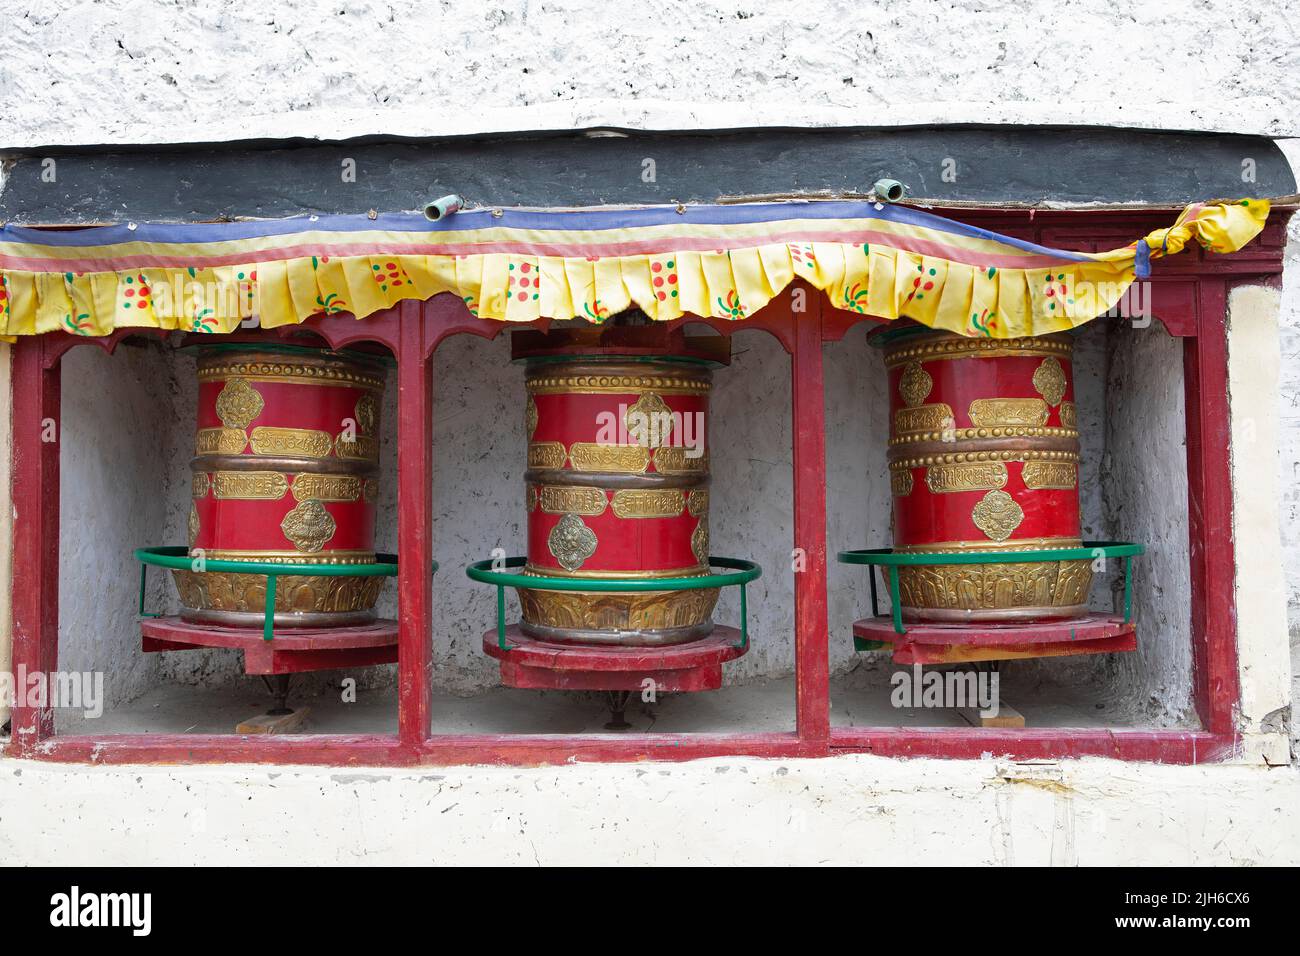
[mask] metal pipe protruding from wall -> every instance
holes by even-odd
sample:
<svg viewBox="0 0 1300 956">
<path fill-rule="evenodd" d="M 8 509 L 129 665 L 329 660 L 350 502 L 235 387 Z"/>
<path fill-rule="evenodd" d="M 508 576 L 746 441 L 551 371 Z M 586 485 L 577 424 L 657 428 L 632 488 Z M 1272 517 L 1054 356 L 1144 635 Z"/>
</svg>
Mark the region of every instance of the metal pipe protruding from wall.
<svg viewBox="0 0 1300 956">
<path fill-rule="evenodd" d="M 437 221 L 460 210 L 465 202 L 459 194 L 450 194 L 432 201 L 424 207 L 424 214 L 429 221 Z"/>
<path fill-rule="evenodd" d="M 878 201 L 892 203 L 900 201 L 906 196 L 907 187 L 898 180 L 881 178 L 874 183 L 871 192 Z"/>
</svg>

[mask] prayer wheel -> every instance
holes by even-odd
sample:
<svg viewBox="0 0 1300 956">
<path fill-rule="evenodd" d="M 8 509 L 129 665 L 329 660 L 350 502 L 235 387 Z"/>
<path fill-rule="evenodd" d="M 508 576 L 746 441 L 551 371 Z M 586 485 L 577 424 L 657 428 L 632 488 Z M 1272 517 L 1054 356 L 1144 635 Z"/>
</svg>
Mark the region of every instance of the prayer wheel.
<svg viewBox="0 0 1300 956">
<path fill-rule="evenodd" d="M 293 347 L 222 346 L 200 348 L 197 364 L 198 392 L 196 456 L 191 463 L 192 495 L 188 532 L 190 555 L 195 558 L 283 564 L 367 564 L 375 562 L 373 538 L 378 487 L 378 428 L 385 378 L 384 364 L 363 354 Z M 383 577 L 288 574 L 277 578 L 274 621 L 277 626 L 319 627 L 371 622 Z M 198 570 L 173 571 L 186 621 L 240 626 L 262 626 L 265 606 L 266 575 Z"/>
<path fill-rule="evenodd" d="M 712 367 L 729 362 L 729 343 L 721 337 L 686 338 L 653 327 L 515 334 L 514 356 L 526 361 L 525 421 L 528 439 L 525 491 L 528 529 L 526 574 L 575 579 L 636 580 L 698 576 L 709 572 L 709 462 L 706 441 Z M 709 635 L 718 589 L 632 592 L 563 591 L 519 588 L 523 632 L 534 638 L 560 643 L 641 646 L 672 645 Z"/>
<path fill-rule="evenodd" d="M 913 328 L 876 333 L 888 372 L 891 418 L 888 460 L 892 490 L 894 551 L 908 553 L 1015 552 L 1081 547 L 1078 481 L 1079 445 L 1072 379 L 1072 338 L 1063 334 L 1005 340 L 977 339 Z M 1084 615 L 1093 571 L 1090 560 L 1020 561 L 899 567 L 902 613 L 908 620 L 935 622 L 1014 622 L 1074 617 Z"/>
</svg>

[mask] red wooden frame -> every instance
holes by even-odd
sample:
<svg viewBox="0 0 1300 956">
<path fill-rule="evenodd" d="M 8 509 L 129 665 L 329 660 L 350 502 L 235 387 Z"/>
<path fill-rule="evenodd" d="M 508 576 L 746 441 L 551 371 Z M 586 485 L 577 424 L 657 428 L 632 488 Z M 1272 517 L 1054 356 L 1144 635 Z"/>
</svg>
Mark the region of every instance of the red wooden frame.
<svg viewBox="0 0 1300 956">
<path fill-rule="evenodd" d="M 1151 297 L 1154 315 L 1184 343 L 1194 695 L 1203 730 L 832 728 L 829 717 L 829 639 L 850 640 L 850 634 L 828 634 L 825 406 L 822 349 L 869 316 L 832 309 L 821 294 L 800 284 L 742 323 L 691 317 L 726 334 L 757 327 L 773 335 L 792 357 L 795 545 L 804 550 L 807 565 L 795 581 L 796 722 L 791 733 L 574 735 L 496 734 L 432 735 L 432 491 L 433 351 L 449 335 L 467 333 L 489 338 L 521 326 L 474 318 L 454 295 L 406 303 L 358 322 L 348 315 L 318 316 L 300 326 L 260 331 L 258 338 L 292 339 L 307 330 L 336 348 L 368 341 L 389 349 L 398 365 L 399 633 L 398 731 L 396 735 L 200 736 L 175 734 L 55 736 L 51 708 L 14 707 L 9 754 L 22 757 L 107 763 L 255 762 L 342 765 L 405 765 L 466 763 L 535 764 L 580 761 L 681 760 L 710 756 L 815 757 L 847 752 L 961 758 L 990 754 L 1017 759 L 1097 756 L 1189 763 L 1225 758 L 1238 746 L 1234 715 L 1240 699 L 1237 662 L 1226 339 L 1226 297 L 1233 283 L 1274 284 L 1280 277 L 1286 213 L 1279 210 L 1260 237 L 1237 255 L 1209 257 L 1196 248 L 1156 265 Z M 60 428 L 60 359 L 69 348 L 93 342 L 110 351 L 128 334 L 170 335 L 152 330 L 127 330 L 99 340 L 57 333 L 21 339 L 13 349 L 13 483 L 14 493 L 13 670 L 55 672 L 58 658 L 59 444 L 42 440 L 43 428 Z M 1117 247 L 1170 221 L 1168 211 L 964 211 L 963 220 L 1049 245 L 1092 250 Z"/>
</svg>

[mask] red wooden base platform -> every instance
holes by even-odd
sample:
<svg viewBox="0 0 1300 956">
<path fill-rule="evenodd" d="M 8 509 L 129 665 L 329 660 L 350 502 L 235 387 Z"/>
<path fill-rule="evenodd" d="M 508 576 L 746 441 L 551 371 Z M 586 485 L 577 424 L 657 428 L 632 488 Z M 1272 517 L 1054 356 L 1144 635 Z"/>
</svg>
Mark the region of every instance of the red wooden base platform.
<svg viewBox="0 0 1300 956">
<path fill-rule="evenodd" d="M 737 628 L 716 625 L 711 634 L 700 640 L 667 647 L 625 647 L 557 644 L 533 639 L 522 633 L 517 624 L 506 630 L 508 649 L 501 650 L 495 628 L 484 633 L 483 642 L 485 652 L 500 661 L 502 684 L 514 688 L 614 691 L 634 691 L 643 689 L 645 680 L 652 680 L 657 692 L 681 692 L 712 690 L 721 687 L 722 663 L 741 657 L 746 651 Z"/>
<path fill-rule="evenodd" d="M 260 629 L 230 627 L 189 623 L 175 616 L 145 619 L 141 621 L 142 645 L 145 652 L 178 651 L 205 648 L 234 648 L 243 650 L 245 671 L 248 675 L 273 675 L 394 663 L 398 661 L 398 626 L 395 621 L 381 620 L 369 625 L 343 628 L 289 628 L 276 630 L 273 640 L 265 642 Z"/>
<path fill-rule="evenodd" d="M 907 624 L 905 634 L 896 634 L 890 616 L 855 621 L 853 632 L 859 650 L 876 649 L 862 646 L 862 642 L 876 642 L 876 647 L 893 646 L 893 662 L 900 664 L 935 664 L 1061 656 L 1131 651 L 1136 649 L 1136 623 L 1125 623 L 1121 615 L 1092 614 L 1086 617 L 1062 621 L 1008 624 Z"/>
</svg>

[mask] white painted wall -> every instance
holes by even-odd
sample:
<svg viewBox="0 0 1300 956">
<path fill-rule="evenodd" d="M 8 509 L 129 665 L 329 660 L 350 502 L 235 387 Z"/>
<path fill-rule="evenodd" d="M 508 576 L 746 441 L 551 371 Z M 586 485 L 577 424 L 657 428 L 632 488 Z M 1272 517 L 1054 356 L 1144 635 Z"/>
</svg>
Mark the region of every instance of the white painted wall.
<svg viewBox="0 0 1300 956">
<path fill-rule="evenodd" d="M 576 765 L 554 768 L 430 767 L 408 770 L 211 767 L 81 767 L 8 760 L 0 762 L 0 836 L 7 864 L 266 864 L 292 860 L 299 866 L 354 864 L 723 864 L 1236 865 L 1300 863 L 1300 778 L 1291 767 L 1134 765 L 1094 759 L 1052 765 L 846 756 L 820 760 L 709 759 L 684 764 Z"/>
<path fill-rule="evenodd" d="M 6 16 L 6 56 L 0 60 L 0 146 L 185 142 L 295 136 L 336 138 L 373 133 L 427 135 L 605 126 L 686 129 L 780 125 L 901 125 L 936 122 L 1045 123 L 1199 129 L 1289 135 L 1299 132 L 1300 52 L 1295 1 L 1245 5 L 1231 0 L 1130 5 L 1084 0 L 1064 6 L 1052 0 L 962 0 L 938 5 L 925 0 L 696 3 L 619 4 L 616 16 L 602 0 L 413 0 L 399 5 L 381 0 L 269 0 L 263 3 L 50 0 Z"/>
<path fill-rule="evenodd" d="M 1290 680 L 1300 680 L 1300 671 L 1290 666 L 1287 644 L 1275 637 L 1287 628 L 1286 581 L 1284 575 L 1279 515 L 1284 500 L 1276 469 L 1280 427 L 1276 414 L 1283 363 L 1277 344 L 1280 297 L 1276 290 L 1252 287 L 1235 290 L 1229 300 L 1229 387 L 1234 410 L 1232 437 L 1233 481 L 1239 493 L 1233 528 L 1239 569 L 1236 598 L 1238 641 L 1242 662 L 1242 727 L 1249 732 L 1286 732 L 1295 697 Z M 1253 408 L 1268 410 L 1268 414 L 1254 415 Z"/>
<path fill-rule="evenodd" d="M 132 548 L 160 544 L 171 512 L 179 511 L 185 474 L 170 466 L 177 435 L 173 425 L 173 375 L 158 346 L 123 345 L 112 358 L 95 346 L 73 350 L 64 360 L 60 443 L 60 667 L 69 671 L 103 671 L 107 706 L 138 697 L 156 678 L 157 656 L 141 654 L 137 615 L 138 569 L 130 560 Z M 156 608 L 169 583 L 155 573 L 149 605 Z"/>
<path fill-rule="evenodd" d="M 1133 654 L 1107 655 L 1102 667 L 1107 674 L 1106 689 L 1110 698 L 1126 701 L 1156 723 L 1195 723 L 1191 694 L 1190 567 L 1187 548 L 1187 480 L 1182 341 L 1169 336 L 1158 322 L 1139 330 L 1118 322 L 1111 330 L 1106 394 L 1105 447 L 1100 464 L 1104 525 L 1110 539 L 1145 543 L 1147 551 L 1135 564 L 1134 610 L 1141 627 L 1138 650 Z"/>
</svg>

